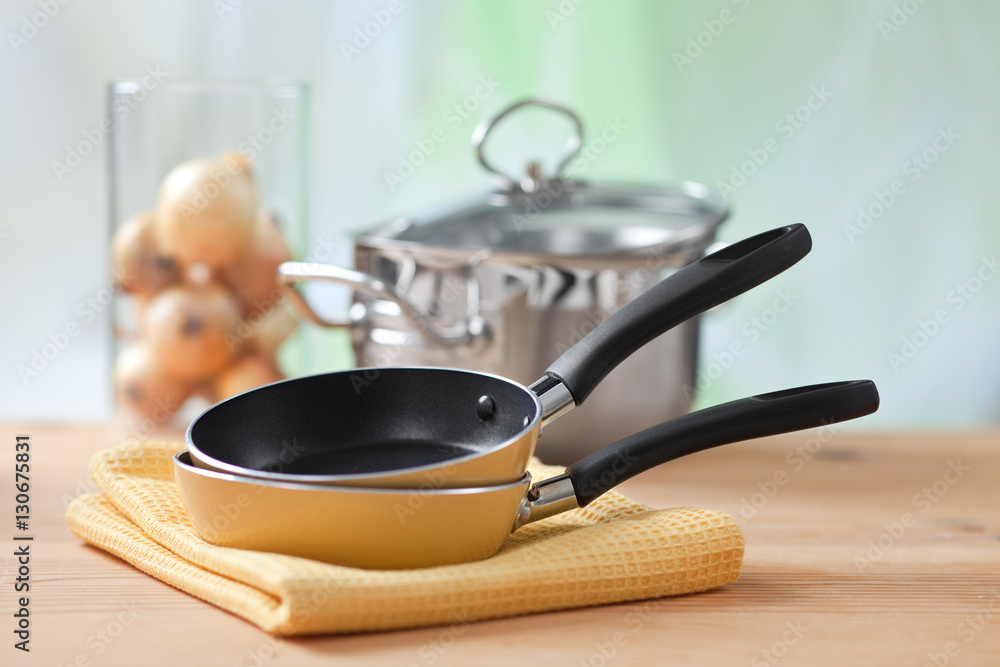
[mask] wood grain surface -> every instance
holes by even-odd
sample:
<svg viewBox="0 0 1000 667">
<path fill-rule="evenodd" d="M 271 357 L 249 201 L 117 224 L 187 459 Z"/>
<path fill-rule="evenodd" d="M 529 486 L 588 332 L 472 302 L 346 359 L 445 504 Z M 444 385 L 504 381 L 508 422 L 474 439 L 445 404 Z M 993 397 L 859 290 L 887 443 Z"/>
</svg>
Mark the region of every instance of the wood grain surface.
<svg viewBox="0 0 1000 667">
<path fill-rule="evenodd" d="M 69 427 L 7 423 L 0 431 L 0 548 L 4 555 L 0 563 L 0 665 L 214 665 L 505 665 L 515 663 L 603 667 L 607 665 L 1000 665 L 1000 433 L 876 434 L 810 432 L 749 442 L 695 455 L 647 473 L 623 485 L 623 492 L 654 507 L 692 505 L 728 511 L 739 521 L 747 540 L 743 576 L 734 584 L 703 594 L 460 625 L 367 635 L 290 639 L 269 636 L 246 622 L 145 575 L 121 561 L 79 541 L 64 526 L 63 515 L 71 497 L 94 489 L 85 472 L 92 453 L 120 442 L 135 426 L 121 423 Z M 31 534 L 30 654 L 14 649 L 17 610 L 15 535 Z M 32 519 L 27 533 L 14 529 L 14 435 L 31 434 Z M 154 437 L 180 439 L 180 431 L 166 428 Z"/>
</svg>

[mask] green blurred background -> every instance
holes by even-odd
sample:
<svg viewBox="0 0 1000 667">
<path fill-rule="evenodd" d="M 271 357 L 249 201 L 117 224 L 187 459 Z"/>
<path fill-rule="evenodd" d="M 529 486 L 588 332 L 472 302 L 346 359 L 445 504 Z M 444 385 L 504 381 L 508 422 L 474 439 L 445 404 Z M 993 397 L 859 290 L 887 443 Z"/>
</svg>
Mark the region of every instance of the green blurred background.
<svg viewBox="0 0 1000 667">
<path fill-rule="evenodd" d="M 588 180 L 662 184 L 686 180 L 727 187 L 733 214 L 720 230 L 721 240 L 733 240 L 789 222 L 805 222 L 814 235 L 814 251 L 802 264 L 706 318 L 701 351 L 706 367 L 737 341 L 746 349 L 717 379 L 703 383 L 699 404 L 709 404 L 756 392 L 835 379 L 871 377 L 882 389 L 883 409 L 862 425 L 898 428 L 975 427 L 1000 422 L 1000 280 L 993 280 L 992 259 L 1000 246 L 995 160 L 1000 151 L 999 3 L 981 0 L 791 2 L 754 0 L 693 2 L 406 2 L 363 48 L 354 43 L 357 33 L 389 7 L 389 2 L 102 2 L 66 4 L 29 42 L 0 55 L 5 100 L 0 109 L 5 150 L 0 159 L 0 277 L 19 327 L 3 331 L 5 418 L 93 418 L 109 413 L 107 326 L 93 327 L 38 381 L 24 387 L 13 369 L 71 315 L 76 303 L 108 281 L 103 155 L 88 161 L 64 183 L 53 178 L 51 163 L 104 113 L 106 82 L 156 64 L 180 78 L 243 79 L 286 75 L 312 85 L 310 219 L 304 223 L 306 250 L 333 233 L 342 263 L 351 260 L 349 233 L 386 218 L 483 192 L 492 185 L 474 159 L 467 139 L 480 119 L 525 96 L 546 97 L 575 109 L 595 135 L 610 120 L 626 127 L 584 174 Z M 513 170 L 528 157 L 550 157 L 564 141 L 565 123 L 542 117 L 524 122 L 518 140 L 504 143 L 498 159 Z M 413 174 L 391 189 L 384 176 L 439 126 L 446 138 Z M 16 32 L 39 5 L 19 0 L 0 9 L 4 33 Z M 346 364 L 342 335 L 309 361 L 319 370 Z M 764 331 L 755 324 L 781 293 L 794 295 L 794 304 Z M 478 89 L 479 109 L 458 121 L 448 112 Z"/>
</svg>

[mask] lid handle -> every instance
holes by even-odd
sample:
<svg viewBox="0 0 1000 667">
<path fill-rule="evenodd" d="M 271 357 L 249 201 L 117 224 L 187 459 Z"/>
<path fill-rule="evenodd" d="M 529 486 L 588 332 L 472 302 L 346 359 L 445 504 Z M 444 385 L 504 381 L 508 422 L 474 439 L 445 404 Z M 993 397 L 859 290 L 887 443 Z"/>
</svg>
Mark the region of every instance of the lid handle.
<svg viewBox="0 0 1000 667">
<path fill-rule="evenodd" d="M 582 144 L 583 129 L 581 121 L 578 116 L 566 107 L 546 100 L 533 98 L 520 101 L 508 107 L 493 117 L 483 120 L 475 129 L 472 135 L 472 143 L 479 161 L 486 170 L 492 173 L 494 178 L 505 191 L 520 190 L 526 192 L 536 192 L 544 186 L 547 180 L 542 174 L 538 162 L 529 162 L 525 167 L 526 175 L 519 181 L 510 177 L 493 166 L 487 159 L 484 153 L 485 140 L 500 120 L 516 110 L 528 106 L 538 106 L 547 108 L 566 114 L 574 124 L 575 132 L 571 135 L 558 159 L 554 177 L 558 178 L 566 166 L 579 151 Z"/>
</svg>

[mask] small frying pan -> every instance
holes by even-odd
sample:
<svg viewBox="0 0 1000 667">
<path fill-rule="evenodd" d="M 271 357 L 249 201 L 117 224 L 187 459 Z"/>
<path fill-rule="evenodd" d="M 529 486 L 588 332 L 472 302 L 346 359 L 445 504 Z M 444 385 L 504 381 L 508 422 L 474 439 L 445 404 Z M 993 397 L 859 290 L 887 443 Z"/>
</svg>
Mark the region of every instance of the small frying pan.
<svg viewBox="0 0 1000 667">
<path fill-rule="evenodd" d="M 221 472 L 274 481 L 396 488 L 450 488 L 506 484 L 522 479 L 542 426 L 582 403 L 607 374 L 632 353 L 667 330 L 767 280 L 796 263 L 811 250 L 811 238 L 804 225 L 795 224 L 753 236 L 685 266 L 625 306 L 558 358 L 530 389 L 502 377 L 471 371 L 436 368 L 369 368 L 295 378 L 254 389 L 214 405 L 194 420 L 185 435 L 194 464 Z"/>
<path fill-rule="evenodd" d="M 756 396 L 697 411 L 642 431 L 594 453 L 568 467 L 564 474 L 532 484 L 529 473 L 512 483 L 490 487 L 418 490 L 359 488 L 301 484 L 252 479 L 194 467 L 186 450 L 173 457 L 180 496 L 197 532 L 209 543 L 221 546 L 289 554 L 354 567 L 382 569 L 427 567 L 484 559 L 495 553 L 508 535 L 522 525 L 586 505 L 620 483 L 659 464 L 706 449 L 743 440 L 821 426 L 868 415 L 878 409 L 879 395 L 872 381 L 854 381 L 811 386 Z"/>
</svg>

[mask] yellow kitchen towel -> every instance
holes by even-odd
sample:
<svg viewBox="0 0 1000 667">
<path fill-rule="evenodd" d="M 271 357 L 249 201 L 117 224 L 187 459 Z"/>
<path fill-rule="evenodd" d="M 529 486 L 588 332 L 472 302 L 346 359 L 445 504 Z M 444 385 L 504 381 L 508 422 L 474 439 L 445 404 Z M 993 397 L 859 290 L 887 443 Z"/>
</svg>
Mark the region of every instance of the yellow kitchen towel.
<svg viewBox="0 0 1000 667">
<path fill-rule="evenodd" d="M 283 555 L 218 547 L 200 539 L 183 508 L 174 479 L 172 455 L 184 447 L 177 443 L 146 442 L 120 446 L 97 454 L 91 464 L 91 474 L 103 493 L 80 496 L 68 507 L 67 524 L 78 537 L 121 558 L 154 577 L 242 617 L 269 632 L 285 635 L 360 632 L 454 623 L 697 592 L 727 584 L 739 578 L 744 548 L 743 536 L 732 518 L 720 512 L 689 508 L 654 510 L 612 491 L 586 507 L 522 527 L 510 536 L 495 556 L 479 562 L 411 570 L 366 570 L 339 566 Z M 563 472 L 532 459 L 530 469 L 536 480 Z"/>
</svg>

